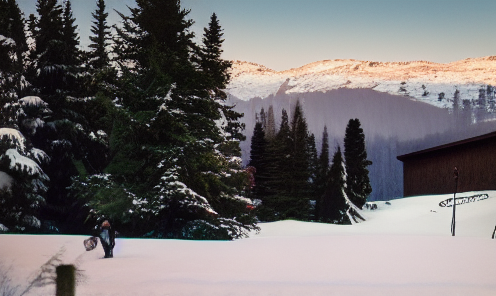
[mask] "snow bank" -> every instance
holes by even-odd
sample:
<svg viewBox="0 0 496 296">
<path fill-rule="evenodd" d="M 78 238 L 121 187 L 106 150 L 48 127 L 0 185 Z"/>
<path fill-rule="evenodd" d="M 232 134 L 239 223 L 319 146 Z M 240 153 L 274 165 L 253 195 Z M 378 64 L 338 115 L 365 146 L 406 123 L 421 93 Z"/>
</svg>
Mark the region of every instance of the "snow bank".
<svg viewBox="0 0 496 296">
<path fill-rule="evenodd" d="M 83 240 L 88 236 L 58 236 L 0 235 L 0 257 L 5 265 L 13 264 L 12 276 L 17 283 L 26 284 L 26 279 L 31 278 L 36 270 L 62 247 L 66 250 L 62 258 L 64 263 L 77 263 L 84 276 L 76 289 L 76 295 L 268 295 L 407 295 L 496 295 L 496 241 L 490 238 L 496 222 L 496 191 L 461 193 L 458 197 L 486 193 L 490 198 L 457 206 L 457 236 L 452 238 L 450 230 L 452 208 L 442 207 L 438 204 L 452 195 L 414 197 L 377 203 L 379 209 L 367 211 L 367 222 L 346 226 L 293 221 L 292 220 L 261 224 L 261 234 L 252 234 L 250 238 L 234 241 L 189 241 L 173 240 L 117 239 L 114 259 L 103 259 L 102 247 L 90 252 L 84 251 Z M 33 289 L 28 295 L 55 295 L 54 286 Z"/>
</svg>

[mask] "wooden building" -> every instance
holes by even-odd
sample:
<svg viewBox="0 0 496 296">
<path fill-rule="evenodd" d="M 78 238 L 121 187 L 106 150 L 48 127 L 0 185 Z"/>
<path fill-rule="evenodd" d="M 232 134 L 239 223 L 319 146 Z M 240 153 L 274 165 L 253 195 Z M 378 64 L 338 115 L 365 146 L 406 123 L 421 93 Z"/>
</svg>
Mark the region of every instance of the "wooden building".
<svg viewBox="0 0 496 296">
<path fill-rule="evenodd" d="M 397 157 L 397 159 L 403 162 L 403 175 L 404 197 L 408 196 L 453 193 L 455 189 L 454 168 L 457 167 L 459 175 L 457 192 L 461 192 L 487 190 L 496 190 L 496 131 L 488 134 L 419 151 L 403 155 Z"/>
</svg>

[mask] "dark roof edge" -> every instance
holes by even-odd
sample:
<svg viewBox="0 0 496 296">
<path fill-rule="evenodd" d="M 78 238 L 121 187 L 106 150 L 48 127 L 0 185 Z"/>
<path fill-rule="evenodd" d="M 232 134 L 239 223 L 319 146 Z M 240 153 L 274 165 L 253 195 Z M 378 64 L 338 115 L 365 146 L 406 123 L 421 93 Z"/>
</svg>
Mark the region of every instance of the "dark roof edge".
<svg viewBox="0 0 496 296">
<path fill-rule="evenodd" d="M 466 144 L 483 140 L 490 138 L 496 137 L 496 131 L 490 133 L 458 141 L 426 149 L 406 154 L 398 156 L 397 157 L 398 160 L 403 161 L 411 157 L 431 152 L 448 148 Z"/>
</svg>

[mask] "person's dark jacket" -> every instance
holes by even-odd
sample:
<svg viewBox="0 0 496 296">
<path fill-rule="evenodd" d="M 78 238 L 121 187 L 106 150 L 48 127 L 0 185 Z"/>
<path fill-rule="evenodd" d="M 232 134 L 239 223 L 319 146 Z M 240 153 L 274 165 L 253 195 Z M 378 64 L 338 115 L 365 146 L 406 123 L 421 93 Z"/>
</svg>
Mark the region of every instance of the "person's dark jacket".
<svg viewBox="0 0 496 296">
<path fill-rule="evenodd" d="M 115 230 L 111 227 L 113 226 L 107 225 L 109 226 L 102 226 L 101 225 L 98 237 L 99 236 L 102 243 L 103 244 L 107 245 L 111 248 L 113 248 L 115 245 Z M 106 234 L 108 234 L 108 238 L 107 239 Z"/>
</svg>

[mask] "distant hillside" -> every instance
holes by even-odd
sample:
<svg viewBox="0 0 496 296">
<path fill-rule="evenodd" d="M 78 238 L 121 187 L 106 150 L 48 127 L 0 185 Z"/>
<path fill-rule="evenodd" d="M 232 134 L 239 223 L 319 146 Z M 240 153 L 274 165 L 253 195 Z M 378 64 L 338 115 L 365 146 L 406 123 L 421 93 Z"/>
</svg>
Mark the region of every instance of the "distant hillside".
<svg viewBox="0 0 496 296">
<path fill-rule="evenodd" d="M 455 91 L 459 90 L 461 96 L 470 100 L 479 98 L 480 89 L 486 91 L 487 85 L 496 86 L 496 56 L 462 60 L 446 64 L 441 64 L 423 61 L 405 62 L 377 62 L 350 60 L 336 60 L 315 62 L 299 68 L 278 72 L 256 64 L 238 61 L 233 62 L 231 81 L 227 88 L 229 94 L 241 100 L 248 100 L 255 97 L 265 98 L 278 93 L 290 94 L 294 93 L 321 92 L 342 88 L 356 89 L 361 88 L 368 88 L 381 92 L 397 95 L 407 96 L 440 107 L 451 107 L 450 99 L 454 96 Z M 439 101 L 439 93 L 444 93 L 445 100 Z M 494 89 L 487 95 L 494 99 Z"/>
<path fill-rule="evenodd" d="M 277 124 L 279 123 L 282 108 L 290 113 L 297 99 L 301 101 L 310 132 L 315 133 L 318 150 L 324 126 L 328 127 L 332 154 L 336 145 L 342 145 L 346 126 L 350 118 L 359 118 L 365 133 L 368 155 L 374 164 L 369 168 L 373 192 L 369 200 L 383 200 L 402 196 L 402 163 L 396 159 L 397 155 L 496 130 L 496 117 L 494 107 L 494 87 L 496 83 L 496 56 L 462 61 L 449 64 L 437 64 L 426 62 L 396 63 L 378 63 L 349 60 L 343 61 L 323 61 L 287 71 L 276 72 L 259 65 L 243 62 L 235 62 L 232 71 L 232 79 L 227 89 L 230 103 L 237 105 L 235 109 L 245 115 L 241 121 L 245 123 L 247 140 L 241 144 L 244 163 L 248 163 L 250 152 L 250 142 L 255 122 L 255 115 L 261 108 L 268 109 L 269 105 L 273 105 Z M 439 94 L 443 91 L 445 96 L 439 101 Z"/>
</svg>

